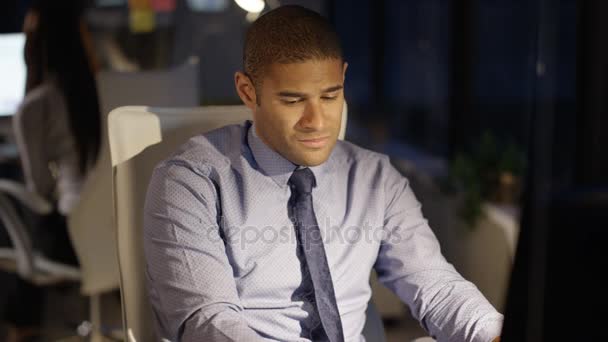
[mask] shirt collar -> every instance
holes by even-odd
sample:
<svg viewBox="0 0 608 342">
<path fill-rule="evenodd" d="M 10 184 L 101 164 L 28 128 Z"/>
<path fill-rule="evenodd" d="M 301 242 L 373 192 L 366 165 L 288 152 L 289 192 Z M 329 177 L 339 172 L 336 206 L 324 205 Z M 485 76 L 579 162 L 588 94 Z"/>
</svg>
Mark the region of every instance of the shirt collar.
<svg viewBox="0 0 608 342">
<path fill-rule="evenodd" d="M 265 144 L 257 134 L 255 127 L 255 123 L 252 123 L 247 134 L 247 140 L 254 159 L 258 166 L 264 174 L 270 177 L 281 187 L 286 187 L 290 177 L 295 170 L 302 167 L 293 163 L 285 158 Z M 327 161 L 317 166 L 309 167 L 315 176 L 318 184 L 318 179 L 331 170 L 332 158 L 335 151 L 335 147 Z"/>
<path fill-rule="evenodd" d="M 265 144 L 257 134 L 255 127 L 255 123 L 252 123 L 249 129 L 248 136 L 248 143 L 256 163 L 264 174 L 270 177 L 281 187 L 285 187 L 292 173 L 297 167 L 297 165 L 295 165 Z"/>
</svg>

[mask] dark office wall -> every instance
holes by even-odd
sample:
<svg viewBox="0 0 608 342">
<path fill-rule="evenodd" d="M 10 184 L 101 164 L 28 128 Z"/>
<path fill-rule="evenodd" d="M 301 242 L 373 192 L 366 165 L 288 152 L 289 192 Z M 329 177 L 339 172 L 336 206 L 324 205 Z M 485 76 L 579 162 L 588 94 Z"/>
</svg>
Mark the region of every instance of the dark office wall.
<svg viewBox="0 0 608 342">
<path fill-rule="evenodd" d="M 22 29 L 22 24 L 24 15 L 27 8 L 29 6 L 30 0 L 2 0 L 0 3 L 0 33 L 7 33 L 20 32 Z"/>
<path fill-rule="evenodd" d="M 549 58 L 559 47 L 562 39 L 559 8 L 551 0 L 538 0 L 541 17 L 539 29 L 539 56 L 549 60 L 548 77 L 537 79 L 536 86 L 539 100 L 532 118 L 532 136 L 530 150 L 530 163 L 519 243 L 508 297 L 503 341 L 531 342 L 561 340 L 584 341 L 608 341 L 608 332 L 601 327 L 608 317 L 605 309 L 608 304 L 608 296 L 605 291 L 605 271 L 608 267 L 608 259 L 605 254 L 608 232 L 605 225 L 608 220 L 608 175 L 606 152 L 608 145 L 608 122 L 605 115 L 608 104 L 608 50 L 605 43 L 608 39 L 608 3 L 602 0 L 578 1 L 574 12 L 577 17 L 576 34 L 576 99 L 575 111 L 569 114 L 559 106 L 555 94 L 559 94 L 559 83 L 569 79 L 557 75 L 566 65 L 560 63 L 558 58 Z M 561 1 L 567 5 L 572 2 Z"/>
<path fill-rule="evenodd" d="M 576 163 L 581 165 L 576 174 L 576 178 L 578 182 L 586 184 L 608 184 L 608 127 L 606 123 L 608 119 L 608 43 L 608 2 L 595 0 L 580 2 L 579 18 L 578 22 L 580 27 L 579 38 L 580 42 L 578 50 L 578 96 L 580 100 L 578 107 L 580 114 L 576 122 L 578 128 L 577 143 L 577 156 Z"/>
</svg>

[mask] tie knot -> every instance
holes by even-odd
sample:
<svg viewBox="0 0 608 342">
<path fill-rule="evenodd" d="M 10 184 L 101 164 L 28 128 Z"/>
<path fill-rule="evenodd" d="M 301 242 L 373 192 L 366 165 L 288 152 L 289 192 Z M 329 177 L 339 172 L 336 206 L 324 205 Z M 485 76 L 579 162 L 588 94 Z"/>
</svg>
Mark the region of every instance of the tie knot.
<svg viewBox="0 0 608 342">
<path fill-rule="evenodd" d="M 299 169 L 294 171 L 289 180 L 288 184 L 297 191 L 298 194 L 308 194 L 312 192 L 312 189 L 315 184 L 315 177 L 312 171 L 308 168 Z"/>
</svg>

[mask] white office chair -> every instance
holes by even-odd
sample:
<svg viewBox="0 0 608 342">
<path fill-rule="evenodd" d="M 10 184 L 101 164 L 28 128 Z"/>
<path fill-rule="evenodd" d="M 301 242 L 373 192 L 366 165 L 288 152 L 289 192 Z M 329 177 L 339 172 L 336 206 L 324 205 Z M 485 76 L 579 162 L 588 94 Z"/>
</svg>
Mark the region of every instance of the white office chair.
<svg viewBox="0 0 608 342">
<path fill-rule="evenodd" d="M 37 194 L 26 189 L 24 185 L 3 178 L 0 182 L 0 222 L 7 231 L 13 247 L 6 247 L 0 248 L 0 269 L 4 271 L 15 272 L 22 278 L 40 286 L 69 281 L 77 282 L 81 280 L 81 272 L 77 267 L 56 262 L 45 257 L 33 248 L 32 238 L 29 233 L 23 220 L 18 213 L 17 204 L 27 208 L 37 215 L 44 215 L 52 212 L 52 204 Z"/>
<path fill-rule="evenodd" d="M 214 106 L 188 109 L 137 107 L 125 107 L 116 109 L 110 113 L 108 124 L 113 170 L 113 181 L 115 220 L 117 234 L 122 298 L 123 302 L 123 323 L 126 341 L 151 341 L 155 339 L 150 305 L 148 301 L 145 285 L 142 233 L 143 205 L 148 184 L 153 168 L 162 160 L 166 158 L 191 136 L 230 124 L 241 123 L 252 117 L 249 111 L 245 106 Z M 374 308 L 370 304 L 364 333 L 368 341 L 385 341 L 382 322 Z M 344 112 L 341 134 L 343 139 L 347 116 Z"/>
</svg>

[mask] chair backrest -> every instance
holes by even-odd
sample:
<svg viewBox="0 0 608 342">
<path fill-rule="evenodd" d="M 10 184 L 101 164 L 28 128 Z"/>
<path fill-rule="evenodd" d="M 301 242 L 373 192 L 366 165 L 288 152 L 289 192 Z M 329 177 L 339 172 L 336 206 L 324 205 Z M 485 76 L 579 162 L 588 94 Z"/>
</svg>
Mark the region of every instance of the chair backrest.
<svg viewBox="0 0 608 342">
<path fill-rule="evenodd" d="M 88 173 L 80 193 L 79 199 L 67 218 L 69 234 L 80 264 L 81 276 L 81 293 L 88 295 L 97 294 L 119 288 L 119 275 L 116 246 L 116 240 L 113 218 L 111 167 L 109 149 L 103 137 L 98 162 Z"/>
<path fill-rule="evenodd" d="M 149 180 L 154 167 L 173 152 L 191 136 L 230 124 L 241 123 L 252 117 L 249 111 L 245 106 L 222 106 L 215 107 L 180 109 L 141 107 L 122 107 L 111 112 L 108 119 L 108 125 L 113 171 L 113 190 L 115 221 L 117 236 L 123 315 L 123 326 L 126 334 L 125 341 L 156 341 L 151 311 L 145 286 L 144 263 L 142 236 L 143 205 Z"/>
<path fill-rule="evenodd" d="M 122 107 L 111 112 L 108 119 L 109 137 L 113 170 L 113 178 L 114 218 L 117 231 L 118 257 L 119 261 L 125 341 L 155 341 L 152 313 L 145 288 L 144 261 L 142 239 L 143 204 L 150 177 L 154 167 L 162 160 L 166 158 L 191 136 L 230 124 L 241 123 L 252 117 L 250 112 L 245 106 L 211 106 L 213 107 L 184 108 Z M 382 323 L 372 305 L 365 329 L 366 334 L 377 336 L 368 340 L 380 341 L 384 339 Z M 346 123 L 346 105 L 345 107 L 341 135 L 342 140 Z"/>
<path fill-rule="evenodd" d="M 140 71 L 134 72 L 100 71 L 97 76 L 97 84 L 100 100 L 101 112 L 106 115 L 115 108 L 123 106 L 135 106 L 190 107 L 199 106 L 199 61 L 197 57 L 191 57 L 184 63 L 176 67 L 166 70 Z"/>
</svg>

